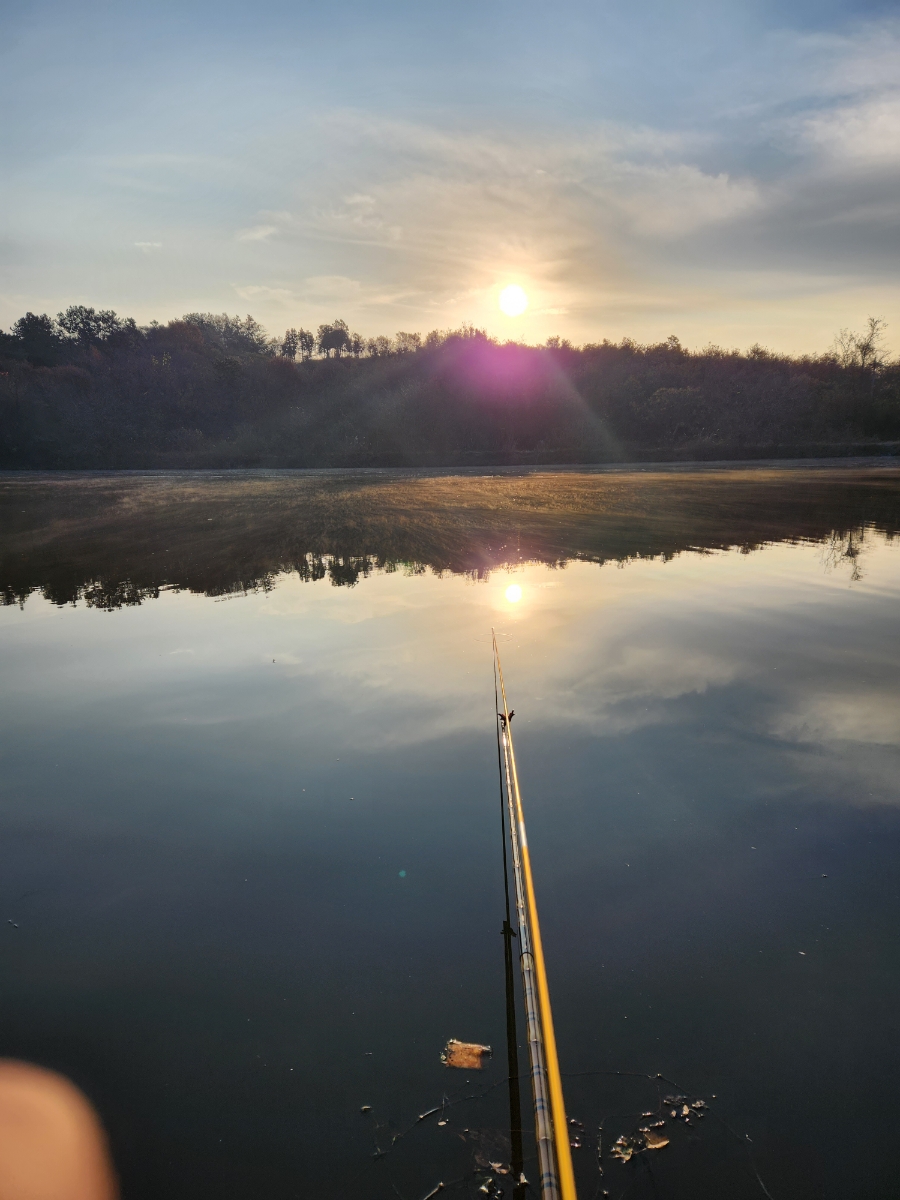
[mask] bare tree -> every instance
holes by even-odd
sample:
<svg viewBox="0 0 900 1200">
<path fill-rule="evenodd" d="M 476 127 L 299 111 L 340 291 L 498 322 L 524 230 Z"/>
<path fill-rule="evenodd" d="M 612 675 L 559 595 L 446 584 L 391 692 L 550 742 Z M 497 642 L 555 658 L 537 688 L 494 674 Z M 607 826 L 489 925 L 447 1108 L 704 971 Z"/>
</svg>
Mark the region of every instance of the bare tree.
<svg viewBox="0 0 900 1200">
<path fill-rule="evenodd" d="M 882 365 L 882 359 L 884 338 L 887 325 L 882 318 L 868 317 L 866 332 L 857 338 L 857 350 L 860 366 L 876 368 Z"/>
<path fill-rule="evenodd" d="M 882 318 L 868 317 L 865 333 L 857 333 L 845 328 L 836 335 L 833 347 L 833 353 L 842 366 L 847 367 L 855 366 L 863 368 L 876 369 L 882 366 L 883 344 L 887 324 Z"/>
</svg>

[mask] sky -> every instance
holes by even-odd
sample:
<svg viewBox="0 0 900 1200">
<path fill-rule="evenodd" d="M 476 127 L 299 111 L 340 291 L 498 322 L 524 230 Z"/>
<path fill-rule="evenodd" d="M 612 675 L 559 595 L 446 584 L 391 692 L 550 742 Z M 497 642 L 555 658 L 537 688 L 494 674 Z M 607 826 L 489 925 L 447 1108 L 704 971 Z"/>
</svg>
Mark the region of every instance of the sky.
<svg viewBox="0 0 900 1200">
<path fill-rule="evenodd" d="M 476 325 L 497 337 L 540 343 L 553 334 L 581 343 L 630 336 L 643 343 L 677 335 L 686 345 L 765 346 L 794 353 L 823 353 L 841 328 L 860 329 L 870 314 L 888 321 L 888 349 L 900 348 L 900 6 L 871 0 L 568 0 L 346 1 L 339 6 L 274 0 L 139 4 L 123 0 L 0 0 L 0 327 L 27 311 L 54 313 L 74 302 L 112 309 L 145 323 L 196 311 L 251 313 L 273 334 L 341 318 L 365 336 Z M 497 295 L 511 283 L 526 289 L 530 307 L 514 319 L 500 313 Z"/>
</svg>

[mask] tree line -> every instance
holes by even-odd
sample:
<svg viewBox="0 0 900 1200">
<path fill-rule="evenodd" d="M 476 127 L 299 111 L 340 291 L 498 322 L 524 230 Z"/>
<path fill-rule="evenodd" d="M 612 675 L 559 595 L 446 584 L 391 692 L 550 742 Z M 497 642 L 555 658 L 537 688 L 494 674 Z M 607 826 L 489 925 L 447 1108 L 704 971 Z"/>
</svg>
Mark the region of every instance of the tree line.
<svg viewBox="0 0 900 1200">
<path fill-rule="evenodd" d="M 0 466 L 7 468 L 230 466 L 478 465 L 524 462 L 580 462 L 838 453 L 900 440 L 900 364 L 884 351 L 884 322 L 872 317 L 862 332 L 842 330 L 824 355 L 789 356 L 755 346 L 744 352 L 713 346 L 691 352 L 675 336 L 647 346 L 628 338 L 576 346 L 556 337 L 539 346 L 497 342 L 473 327 L 363 339 L 339 318 L 312 331 L 291 328 L 274 338 L 253 318 L 201 312 L 143 326 L 114 312 L 75 304 L 56 316 L 28 312 L 0 335 Z"/>
<path fill-rule="evenodd" d="M 243 319 L 225 314 L 189 313 L 180 320 L 201 330 L 207 339 L 227 350 L 256 355 L 280 356 L 291 361 L 308 361 L 314 357 L 381 357 L 436 347 L 451 334 L 434 331 L 423 339 L 420 334 L 399 331 L 394 339 L 382 335 L 368 338 L 351 331 L 343 318 L 319 325 L 316 334 L 304 329 L 288 328 L 281 338 L 270 338 L 260 324 L 250 315 Z M 0 354 L 41 366 L 52 366 L 66 360 L 74 352 L 93 345 L 109 349 L 134 348 L 142 341 L 152 340 L 160 326 L 157 321 L 140 328 L 133 318 L 120 318 L 113 310 L 98 310 L 84 305 L 74 305 L 54 318 L 29 312 L 15 322 L 9 334 L 0 331 Z"/>
</svg>

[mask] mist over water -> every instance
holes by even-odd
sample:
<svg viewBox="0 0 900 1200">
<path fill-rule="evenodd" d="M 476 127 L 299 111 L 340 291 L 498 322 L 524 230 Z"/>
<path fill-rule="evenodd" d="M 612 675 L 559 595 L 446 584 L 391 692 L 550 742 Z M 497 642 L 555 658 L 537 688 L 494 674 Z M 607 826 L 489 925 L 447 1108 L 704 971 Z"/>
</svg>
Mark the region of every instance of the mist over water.
<svg viewBox="0 0 900 1200">
<path fill-rule="evenodd" d="M 474 475 L 384 472 L 0 476 L 0 754 L 0 888 L 5 985 L 0 1000 L 0 1051 L 62 1069 L 85 1089 L 107 1122 L 126 1197 L 423 1198 L 442 1180 L 475 1197 L 487 1178 L 509 1195 L 507 1128 L 502 875 L 490 633 L 497 629 L 510 700 L 569 1114 L 584 1123 L 586 1144 L 573 1152 L 581 1197 L 755 1197 L 847 1199 L 894 1196 L 900 1163 L 896 1143 L 900 778 L 900 471 L 852 464 L 838 468 Z M 687 1125 L 664 1112 L 669 1146 L 620 1163 L 608 1151 L 670 1092 L 705 1100 L 710 1112 Z M 483 1077 L 448 1071 L 438 1057 L 449 1036 L 493 1046 Z M 591 1144 L 602 1122 L 603 1175 Z"/>
</svg>

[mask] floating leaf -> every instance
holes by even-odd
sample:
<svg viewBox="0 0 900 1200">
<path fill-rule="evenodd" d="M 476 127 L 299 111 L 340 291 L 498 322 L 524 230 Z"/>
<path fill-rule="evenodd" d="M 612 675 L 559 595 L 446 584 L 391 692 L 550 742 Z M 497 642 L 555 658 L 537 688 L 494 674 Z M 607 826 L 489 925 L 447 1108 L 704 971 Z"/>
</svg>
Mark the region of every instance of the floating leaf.
<svg viewBox="0 0 900 1200">
<path fill-rule="evenodd" d="M 492 1055 L 491 1047 L 484 1045 L 463 1042 L 450 1038 L 441 1054 L 441 1060 L 446 1066 L 466 1070 L 482 1070 L 485 1059 Z"/>
<path fill-rule="evenodd" d="M 656 1150 L 663 1148 L 669 1144 L 669 1139 L 663 1135 L 657 1133 L 650 1129 L 643 1130 L 643 1134 L 647 1149 Z"/>
</svg>

